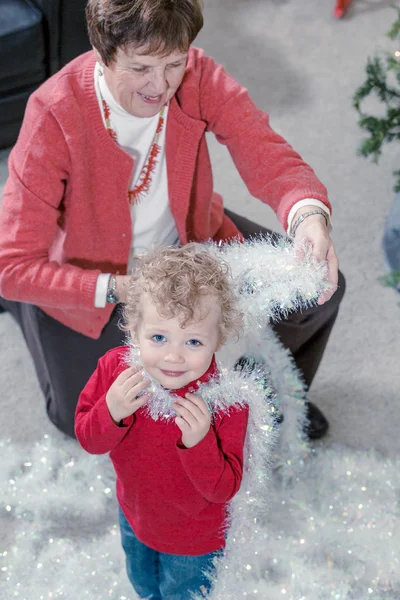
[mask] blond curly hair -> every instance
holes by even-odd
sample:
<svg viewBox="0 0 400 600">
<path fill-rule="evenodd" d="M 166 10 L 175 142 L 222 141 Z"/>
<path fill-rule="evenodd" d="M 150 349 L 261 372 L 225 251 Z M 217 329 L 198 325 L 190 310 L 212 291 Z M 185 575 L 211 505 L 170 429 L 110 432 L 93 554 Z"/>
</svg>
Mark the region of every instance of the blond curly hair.
<svg viewBox="0 0 400 600">
<path fill-rule="evenodd" d="M 213 296 L 220 307 L 220 344 L 235 335 L 239 337 L 243 322 L 243 314 L 238 308 L 232 284 L 230 268 L 226 262 L 218 259 L 206 246 L 193 242 L 179 248 L 164 247 L 155 249 L 147 254 L 136 257 L 133 271 L 127 290 L 127 300 L 123 309 L 124 323 L 123 330 L 135 332 L 140 324 L 141 312 L 141 300 L 144 294 L 148 294 L 156 305 L 158 312 L 162 318 L 180 317 L 182 329 L 190 322 L 203 319 L 206 315 L 198 313 L 203 296 Z"/>
</svg>

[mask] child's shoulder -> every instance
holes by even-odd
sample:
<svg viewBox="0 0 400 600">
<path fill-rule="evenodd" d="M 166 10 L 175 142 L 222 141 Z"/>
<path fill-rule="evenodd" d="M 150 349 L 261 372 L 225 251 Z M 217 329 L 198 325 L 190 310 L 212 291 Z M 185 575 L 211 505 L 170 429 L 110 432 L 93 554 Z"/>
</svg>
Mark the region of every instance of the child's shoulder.
<svg viewBox="0 0 400 600">
<path fill-rule="evenodd" d="M 103 355 L 99 361 L 99 366 L 108 370 L 114 370 L 120 368 L 121 371 L 126 369 L 129 365 L 129 348 L 126 346 L 119 346 L 109 350 Z"/>
</svg>

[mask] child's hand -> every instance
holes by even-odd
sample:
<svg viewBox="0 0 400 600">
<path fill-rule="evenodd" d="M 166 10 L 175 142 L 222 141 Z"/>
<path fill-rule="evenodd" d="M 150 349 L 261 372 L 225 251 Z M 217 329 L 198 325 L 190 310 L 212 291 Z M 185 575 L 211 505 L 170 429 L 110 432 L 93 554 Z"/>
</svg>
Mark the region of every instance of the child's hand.
<svg viewBox="0 0 400 600">
<path fill-rule="evenodd" d="M 150 379 L 144 379 L 144 375 L 142 367 L 131 367 L 123 371 L 116 379 L 110 387 L 106 395 L 106 401 L 111 417 L 117 424 L 123 419 L 135 413 L 140 407 L 146 403 L 150 395 L 149 393 L 145 393 L 139 398 L 137 398 L 138 394 L 144 390 L 150 383 Z"/>
<path fill-rule="evenodd" d="M 191 448 L 200 442 L 206 435 L 210 428 L 211 420 L 211 416 L 206 404 L 201 398 L 192 393 L 187 393 L 185 398 L 178 398 L 173 405 L 174 410 L 180 415 L 174 420 L 182 432 L 182 442 L 187 448 Z"/>
</svg>

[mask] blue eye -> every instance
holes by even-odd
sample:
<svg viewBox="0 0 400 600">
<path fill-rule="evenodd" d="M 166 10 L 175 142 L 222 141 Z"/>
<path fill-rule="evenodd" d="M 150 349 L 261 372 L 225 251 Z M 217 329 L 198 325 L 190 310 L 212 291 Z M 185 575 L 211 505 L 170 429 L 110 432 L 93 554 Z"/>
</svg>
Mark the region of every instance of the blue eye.
<svg viewBox="0 0 400 600">
<path fill-rule="evenodd" d="M 193 346 L 198 346 L 202 345 L 201 342 L 195 339 L 190 339 L 192 340 L 188 340 L 187 344 Z"/>
<path fill-rule="evenodd" d="M 162 342 L 166 340 L 165 336 L 164 336 L 161 334 L 154 334 L 151 339 L 156 342 Z"/>
</svg>

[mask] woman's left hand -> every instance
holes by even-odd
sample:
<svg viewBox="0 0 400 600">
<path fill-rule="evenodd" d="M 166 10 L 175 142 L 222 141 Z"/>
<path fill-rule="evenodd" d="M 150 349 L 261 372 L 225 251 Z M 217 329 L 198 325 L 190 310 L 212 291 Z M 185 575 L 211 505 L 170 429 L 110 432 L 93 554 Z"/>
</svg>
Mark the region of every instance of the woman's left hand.
<svg viewBox="0 0 400 600">
<path fill-rule="evenodd" d="M 328 281 L 332 287 L 322 293 L 318 299 L 318 304 L 321 305 L 328 301 L 336 291 L 338 282 L 338 260 L 333 243 L 330 237 L 329 231 L 324 216 L 317 214 L 308 217 L 299 225 L 296 231 L 294 241 L 295 248 L 297 248 L 301 257 L 302 253 L 301 245 L 305 240 L 311 242 L 313 250 L 311 254 L 319 261 L 327 261 L 328 273 Z M 305 206 L 298 210 L 295 215 L 293 222 L 303 213 L 315 209 L 315 206 Z"/>
<path fill-rule="evenodd" d="M 175 420 L 182 433 L 182 442 L 187 448 L 191 448 L 200 442 L 207 434 L 210 428 L 211 420 L 211 416 L 206 404 L 201 398 L 192 393 L 187 393 L 184 398 L 179 397 L 173 404 L 173 408 L 179 415 Z"/>
</svg>

